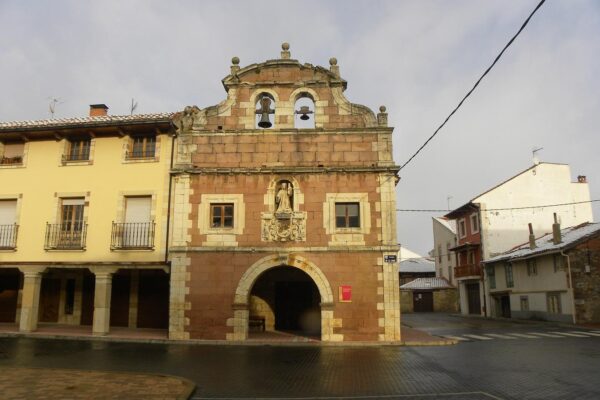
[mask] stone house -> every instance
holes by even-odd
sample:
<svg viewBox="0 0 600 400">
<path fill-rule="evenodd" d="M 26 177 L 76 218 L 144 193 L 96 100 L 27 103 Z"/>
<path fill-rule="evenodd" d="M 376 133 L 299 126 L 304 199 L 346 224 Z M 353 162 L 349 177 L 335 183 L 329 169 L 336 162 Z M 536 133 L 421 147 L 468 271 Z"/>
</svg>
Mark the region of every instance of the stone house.
<svg viewBox="0 0 600 400">
<path fill-rule="evenodd" d="M 504 252 L 520 243 L 519 234 L 521 227 L 531 223 L 535 232 L 551 232 L 551 222 L 541 206 L 561 205 L 554 208 L 562 225 L 572 226 L 593 220 L 589 189 L 585 176 L 579 176 L 576 182 L 571 181 L 571 173 L 568 164 L 538 163 L 479 195 L 465 204 L 445 215 L 447 219 L 455 221 L 457 232 L 457 245 L 449 249 L 455 253 L 456 263 L 454 277 L 458 283 L 461 314 L 490 315 L 489 304 L 491 300 L 485 290 L 482 262 Z"/>
<path fill-rule="evenodd" d="M 530 232 L 530 241 L 485 261 L 488 288 L 491 298 L 491 316 L 524 319 L 538 319 L 580 324 L 600 322 L 600 223 L 585 223 L 560 230 L 560 224 L 555 222 L 553 232 L 545 234 L 537 238 Z M 520 237 L 526 237 L 525 229 Z"/>
<path fill-rule="evenodd" d="M 349 102 L 344 95 L 347 84 L 341 77 L 336 58 L 331 58 L 329 69 L 299 62 L 291 58 L 288 44 L 283 44 L 280 58 L 242 67 L 238 58 L 233 57 L 230 74 L 222 81 L 228 97 L 217 105 L 201 109 L 192 105 L 173 118 L 178 133 L 176 154 L 172 170 L 174 210 L 170 255 L 171 264 L 170 335 L 171 339 L 198 339 L 245 340 L 263 331 L 283 331 L 328 341 L 396 341 L 400 339 L 399 290 L 397 264 L 384 262 L 385 256 L 397 254 L 395 196 L 398 168 L 392 160 L 392 128 L 388 127 L 385 107 L 376 115 L 367 107 Z"/>
</svg>

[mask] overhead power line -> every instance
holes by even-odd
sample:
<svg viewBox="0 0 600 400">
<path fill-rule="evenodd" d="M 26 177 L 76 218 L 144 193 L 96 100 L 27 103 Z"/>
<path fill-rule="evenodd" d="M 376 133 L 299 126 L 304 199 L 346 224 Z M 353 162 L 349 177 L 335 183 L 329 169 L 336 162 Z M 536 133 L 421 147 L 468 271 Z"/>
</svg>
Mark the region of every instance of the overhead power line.
<svg viewBox="0 0 600 400">
<path fill-rule="evenodd" d="M 438 133 L 463 104 L 468 97 L 472 94 L 479 84 L 495 65 L 506 51 L 525 28 L 533 16 L 540 8 L 544 4 L 546 0 L 541 0 L 526 20 L 518 31 L 509 41 L 502 50 L 469 91 L 443 122 L 425 142 L 400 168 L 400 171 L 413 160 L 428 144 Z"/>
<path fill-rule="evenodd" d="M 492 208 L 489 209 L 485 208 L 481 209 L 482 212 L 504 211 L 515 210 L 533 209 L 540 208 L 547 208 L 565 206 L 598 202 L 600 202 L 600 199 L 595 199 L 593 200 L 576 202 L 566 203 L 562 203 L 543 205 L 530 206 L 520 207 Z M 443 212 L 447 213 L 453 210 L 443 209 L 396 209 L 396 211 L 401 212 Z"/>
</svg>

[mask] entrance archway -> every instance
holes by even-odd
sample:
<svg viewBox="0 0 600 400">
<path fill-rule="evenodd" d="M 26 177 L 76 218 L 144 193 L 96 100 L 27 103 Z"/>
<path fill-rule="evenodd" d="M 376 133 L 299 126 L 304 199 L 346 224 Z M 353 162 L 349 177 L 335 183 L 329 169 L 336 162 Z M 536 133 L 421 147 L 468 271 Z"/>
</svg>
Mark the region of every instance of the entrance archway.
<svg viewBox="0 0 600 400">
<path fill-rule="evenodd" d="M 233 334 L 227 336 L 229 340 L 246 340 L 248 336 L 248 330 L 250 319 L 250 297 L 256 283 L 260 281 L 261 276 L 269 270 L 279 268 L 280 272 L 286 269 L 299 269 L 303 274 L 294 273 L 295 277 L 305 276 L 304 280 L 300 279 L 299 281 L 312 282 L 318 291 L 320 315 L 320 338 L 324 341 L 329 341 L 333 332 L 333 295 L 329 283 L 321 270 L 313 263 L 300 256 L 294 255 L 275 255 L 262 258 L 250 267 L 241 278 L 236 291 L 234 302 Z M 265 275 L 267 283 L 270 275 Z M 256 288 L 260 292 L 260 285 Z"/>
</svg>

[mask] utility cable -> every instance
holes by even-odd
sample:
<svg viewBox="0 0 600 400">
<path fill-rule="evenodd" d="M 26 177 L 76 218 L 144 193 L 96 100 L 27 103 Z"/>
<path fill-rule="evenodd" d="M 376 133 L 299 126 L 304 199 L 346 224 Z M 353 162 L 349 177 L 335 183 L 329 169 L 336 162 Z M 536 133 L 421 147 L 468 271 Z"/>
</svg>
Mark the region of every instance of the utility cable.
<svg viewBox="0 0 600 400">
<path fill-rule="evenodd" d="M 532 206 L 518 207 L 496 208 L 491 208 L 489 209 L 485 208 L 479 210 L 485 212 L 502 211 L 519 210 L 541 208 L 547 208 L 565 206 L 583 204 L 589 203 L 600 202 L 600 199 L 595 199 L 593 200 L 576 202 L 541 205 Z M 447 213 L 454 210 L 442 209 L 396 209 L 397 212 L 443 212 Z"/>
<path fill-rule="evenodd" d="M 491 64 L 485 71 L 482 76 L 478 79 L 474 85 L 454 109 L 443 122 L 425 142 L 399 169 L 400 171 L 413 160 L 428 144 L 446 124 L 462 105 L 468 97 L 472 94 L 479 84 L 495 65 L 506 51 L 525 28 L 533 16 L 545 2 L 547 0 L 541 0 L 526 20 L 518 31 L 509 41 Z"/>
</svg>

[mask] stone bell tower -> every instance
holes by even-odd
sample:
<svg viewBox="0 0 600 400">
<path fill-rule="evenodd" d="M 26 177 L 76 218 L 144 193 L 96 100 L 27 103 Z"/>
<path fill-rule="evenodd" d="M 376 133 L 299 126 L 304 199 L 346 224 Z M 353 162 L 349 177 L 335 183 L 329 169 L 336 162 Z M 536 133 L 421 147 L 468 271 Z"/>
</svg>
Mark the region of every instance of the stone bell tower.
<svg viewBox="0 0 600 400">
<path fill-rule="evenodd" d="M 348 83 L 341 77 L 337 59 L 331 57 L 329 69 L 292 59 L 289 44 L 283 43 L 280 58 L 241 67 L 239 57 L 233 57 L 230 72 L 222 81 L 228 97 L 217 105 L 204 108 L 189 106 L 172 118 L 178 134 L 172 174 L 174 178 L 173 226 L 170 249 L 172 267 L 170 326 L 170 338 L 245 340 L 249 337 L 260 338 L 263 331 L 286 332 L 325 341 L 396 341 L 400 339 L 400 321 L 397 264 L 387 256 L 397 254 L 395 190 L 398 170 L 392 159 L 392 128 L 388 127 L 385 107 L 376 115 L 367 107 L 348 101 L 343 95 Z"/>
</svg>

